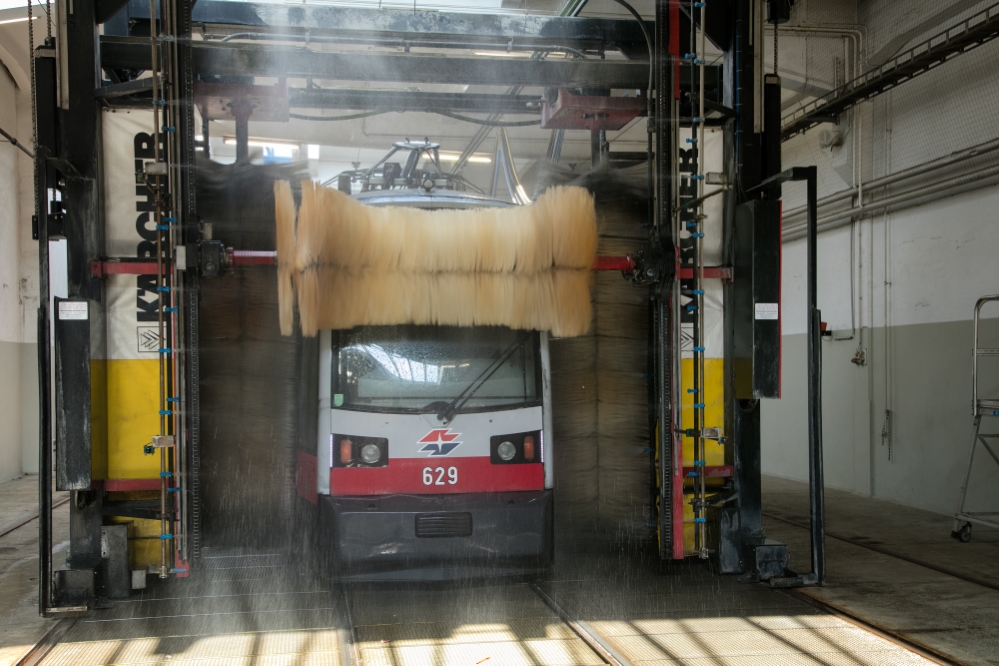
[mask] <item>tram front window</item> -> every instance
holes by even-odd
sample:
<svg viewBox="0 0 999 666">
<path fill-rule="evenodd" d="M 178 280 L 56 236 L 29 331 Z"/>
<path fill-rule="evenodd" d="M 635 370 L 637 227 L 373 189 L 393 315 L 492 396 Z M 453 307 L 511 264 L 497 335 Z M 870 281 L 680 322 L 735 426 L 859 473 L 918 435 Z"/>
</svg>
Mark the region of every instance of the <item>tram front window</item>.
<svg viewBox="0 0 999 666">
<path fill-rule="evenodd" d="M 334 335 L 333 402 L 340 408 L 368 411 L 435 413 L 470 386 L 477 387 L 462 408 L 463 412 L 485 411 L 537 405 L 541 404 L 539 334 L 500 327 L 465 328 L 409 325 L 361 327 Z"/>
</svg>

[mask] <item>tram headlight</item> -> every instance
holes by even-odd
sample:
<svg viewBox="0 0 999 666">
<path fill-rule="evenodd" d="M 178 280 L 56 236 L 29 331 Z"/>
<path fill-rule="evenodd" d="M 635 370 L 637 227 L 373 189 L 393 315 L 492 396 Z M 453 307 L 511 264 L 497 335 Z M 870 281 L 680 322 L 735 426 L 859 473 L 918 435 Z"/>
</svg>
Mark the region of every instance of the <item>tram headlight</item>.
<svg viewBox="0 0 999 666">
<path fill-rule="evenodd" d="M 334 467 L 360 468 L 375 467 L 387 467 L 389 457 L 389 443 L 387 438 L 339 434 L 333 433 L 330 451 Z"/>
<path fill-rule="evenodd" d="M 540 463 L 542 456 L 538 446 L 541 436 L 540 430 L 502 435 L 498 435 L 490 437 L 490 455 L 491 463 L 500 465 L 511 464 L 519 464 Z"/>
<path fill-rule="evenodd" d="M 376 444 L 368 443 L 361 447 L 360 455 L 362 460 L 369 465 L 377 463 L 381 457 L 381 450 Z"/>
<path fill-rule="evenodd" d="M 511 441 L 502 441 L 497 447 L 497 454 L 500 459 L 507 462 L 513 459 L 517 452 L 517 448 Z"/>
</svg>

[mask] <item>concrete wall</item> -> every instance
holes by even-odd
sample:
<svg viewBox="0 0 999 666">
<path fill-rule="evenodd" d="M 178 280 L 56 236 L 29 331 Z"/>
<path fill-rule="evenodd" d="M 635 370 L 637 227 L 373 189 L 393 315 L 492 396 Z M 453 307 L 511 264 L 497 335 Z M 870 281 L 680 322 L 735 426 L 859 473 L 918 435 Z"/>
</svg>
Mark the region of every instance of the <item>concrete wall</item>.
<svg viewBox="0 0 999 666">
<path fill-rule="evenodd" d="M 38 432 L 35 315 L 37 304 L 37 243 L 31 240 L 30 223 L 33 207 L 32 162 L 26 155 L 6 141 L 0 141 L 0 481 L 37 471 Z M 31 148 L 31 106 L 28 73 L 27 22 L 0 23 L 0 126 Z M 27 11 L 20 9 L 0 11 L 0 21 L 25 17 Z"/>
<path fill-rule="evenodd" d="M 830 486 L 944 513 L 955 511 L 972 438 L 971 389 L 972 312 L 977 298 L 999 292 L 999 276 L 994 259 L 999 243 L 999 188 L 986 186 L 918 207 L 870 217 L 859 215 L 853 224 L 819 235 L 818 304 L 834 335 L 823 341 L 823 398 L 826 483 Z M 820 198 L 999 137 L 999 117 L 993 112 L 999 101 L 999 44 L 989 43 L 861 105 L 842 117 L 843 146 L 823 149 L 818 142 L 823 126 L 788 141 L 783 146 L 784 166 L 818 165 Z M 801 240 L 784 244 L 783 289 L 784 399 L 763 403 L 763 472 L 807 481 L 805 352 L 805 246 Z M 876 66 L 989 4 L 968 0 L 944 4 L 930 0 L 876 0 L 842 7 L 841 16 L 823 19 L 836 25 L 860 24 L 862 67 Z M 815 36 L 781 39 L 791 73 L 784 97 L 791 105 L 808 100 L 809 91 L 794 86 L 793 78 L 824 82 L 834 78 L 833 56 L 850 62 L 850 39 Z M 969 496 L 976 508 L 999 507 L 999 467 L 985 454 L 979 457 Z M 804 204 L 804 187 L 785 188 L 785 212 Z M 999 361 L 981 387 L 999 396 Z M 983 328 L 999 346 L 999 323 L 991 318 Z M 858 351 L 866 358 L 863 366 L 850 362 Z M 799 15 L 815 1 L 798 3 L 795 10 Z M 999 419 L 986 425 L 999 432 Z M 867 190 L 883 197 L 893 193 Z M 985 166 L 999 165 L 998 156 Z M 948 176 L 961 173 L 959 164 Z"/>
<path fill-rule="evenodd" d="M 995 225 L 995 211 L 999 211 L 999 188 L 992 187 L 895 214 L 821 235 L 819 246 L 819 306 L 835 335 L 822 341 L 826 485 L 944 513 L 955 511 L 972 436 L 971 381 L 972 312 L 977 297 L 999 293 L 999 272 L 995 268 L 995 249 L 999 247 L 999 225 Z M 807 481 L 804 241 L 797 241 L 784 246 L 783 399 L 763 403 L 763 472 Z M 999 507 L 999 467 L 981 450 L 969 496 L 975 508 Z M 999 363 L 984 364 L 980 393 L 999 397 Z M 982 325 L 983 345 L 999 345 L 999 303 Z M 859 349 L 865 354 L 865 366 L 850 362 Z M 885 431 L 887 410 L 891 412 L 890 436 Z M 846 339 L 851 333 L 851 301 L 855 326 L 853 339 Z M 999 419 L 985 426 L 999 433 Z"/>
</svg>

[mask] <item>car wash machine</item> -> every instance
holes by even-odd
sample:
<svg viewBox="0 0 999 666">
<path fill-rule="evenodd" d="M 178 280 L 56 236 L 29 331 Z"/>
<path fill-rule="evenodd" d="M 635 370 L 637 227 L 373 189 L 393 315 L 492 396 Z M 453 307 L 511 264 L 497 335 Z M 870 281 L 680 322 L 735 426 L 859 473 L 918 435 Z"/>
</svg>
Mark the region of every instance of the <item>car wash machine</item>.
<svg viewBox="0 0 999 666">
<path fill-rule="evenodd" d="M 203 0 L 56 0 L 53 34 L 32 42 L 36 132 L 34 233 L 39 249 L 38 368 L 40 380 L 40 613 L 77 613 L 146 585 L 147 578 L 198 576 L 205 525 L 214 519 L 204 501 L 207 467 L 202 446 L 211 433 L 205 424 L 207 325 L 241 308 L 209 297 L 212 283 L 238 266 L 255 265 L 269 285 L 273 280 L 274 246 L 226 239 L 227 230 L 204 223 L 195 185 L 208 148 L 208 119 L 235 121 L 237 158 L 248 156 L 249 121 L 287 121 L 295 108 L 350 113 L 389 111 L 535 115 L 552 136 L 547 157 L 557 164 L 564 131 L 589 130 L 594 164 L 647 161 L 650 196 L 646 232 L 627 256 L 598 257 L 593 269 L 617 272 L 649 298 L 650 542 L 663 560 L 703 558 L 718 572 L 779 586 L 821 585 L 824 575 L 818 310 L 815 301 L 815 169 L 781 169 L 780 80 L 764 70 L 765 38 L 790 16 L 791 0 L 656 0 L 654 20 L 643 20 L 623 1 L 622 19 L 580 18 L 585 0 L 571 0 L 557 16 L 497 15 Z M 764 538 L 761 521 L 761 401 L 781 397 L 781 190 L 803 180 L 809 199 L 808 313 L 809 347 L 809 449 L 812 508 L 812 573 L 791 573 L 786 546 Z M 334 94 L 312 85 L 314 80 L 510 86 L 506 94 L 368 88 Z M 65 564 L 52 565 L 52 490 L 70 491 L 70 542 Z M 607 149 L 606 132 L 644 115 L 649 152 L 616 155 Z M 415 47 L 567 54 L 564 58 L 436 57 L 410 52 Z M 68 293 L 52 298 L 49 248 L 55 239 L 65 239 Z M 377 53 L 323 48 L 332 43 L 400 47 Z M 543 96 L 519 94 L 529 86 L 546 88 Z"/>
</svg>

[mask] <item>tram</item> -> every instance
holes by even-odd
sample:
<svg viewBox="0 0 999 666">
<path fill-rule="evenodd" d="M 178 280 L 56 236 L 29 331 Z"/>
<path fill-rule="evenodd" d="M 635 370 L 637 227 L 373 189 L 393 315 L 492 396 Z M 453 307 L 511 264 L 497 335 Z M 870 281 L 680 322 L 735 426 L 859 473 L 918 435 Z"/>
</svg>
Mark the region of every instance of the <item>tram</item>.
<svg viewBox="0 0 999 666">
<path fill-rule="evenodd" d="M 362 326 L 351 330 L 319 332 L 317 436 L 314 453 L 298 451 L 298 494 L 308 501 L 322 562 L 339 578 L 359 580 L 430 580 L 531 574 L 549 567 L 553 556 L 553 468 L 548 333 L 498 327 Z M 511 204 L 473 193 L 446 189 L 365 190 L 354 196 L 368 205 L 409 206 L 431 209 L 506 206 Z"/>
</svg>

